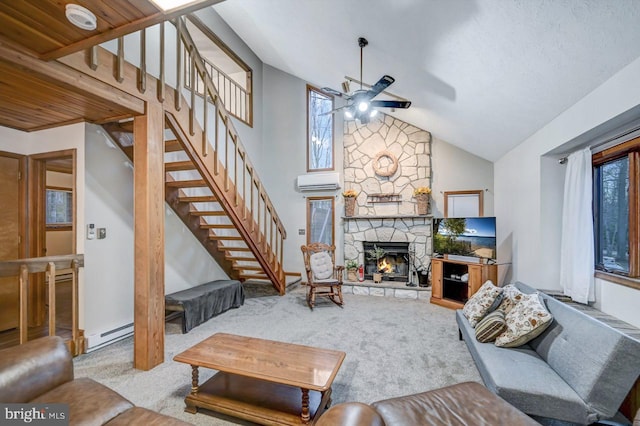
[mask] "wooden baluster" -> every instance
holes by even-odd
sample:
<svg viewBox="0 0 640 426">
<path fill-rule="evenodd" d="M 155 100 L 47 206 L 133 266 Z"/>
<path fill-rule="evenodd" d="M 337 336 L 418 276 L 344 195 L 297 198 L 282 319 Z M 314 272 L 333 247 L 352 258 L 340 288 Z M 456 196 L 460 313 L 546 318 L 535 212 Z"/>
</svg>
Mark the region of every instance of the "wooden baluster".
<svg viewBox="0 0 640 426">
<path fill-rule="evenodd" d="M 174 97 L 175 107 L 176 111 L 180 111 L 182 106 L 182 101 L 181 90 L 183 85 L 182 78 L 182 73 L 184 64 L 182 62 L 182 43 L 181 39 L 182 25 L 183 19 L 179 18 L 175 20 L 176 32 L 176 85 Z"/>
<path fill-rule="evenodd" d="M 49 336 L 52 336 L 56 334 L 55 322 L 56 314 L 56 285 L 55 278 L 56 270 L 55 263 L 49 262 L 47 266 L 46 273 L 48 285 L 48 299 L 49 309 L 48 322 Z"/>
<path fill-rule="evenodd" d="M 232 139 L 234 146 L 234 171 L 235 201 L 235 207 L 238 207 L 239 202 L 238 183 L 238 160 L 239 152 L 238 148 L 237 135 L 235 135 Z"/>
<path fill-rule="evenodd" d="M 261 200 L 262 186 L 260 181 L 257 181 L 257 216 L 256 214 L 257 220 L 258 244 L 261 242 L 261 227 L 260 223 L 261 215 Z"/>
<path fill-rule="evenodd" d="M 269 238 L 270 236 L 270 249 L 269 254 L 270 258 L 270 262 L 274 262 L 276 257 L 274 251 L 275 251 L 274 242 L 274 227 L 275 221 L 274 223 L 273 211 L 271 214 L 271 219 L 270 221 L 271 225 Z"/>
<path fill-rule="evenodd" d="M 224 116 L 225 134 L 225 138 L 224 147 L 225 151 L 224 162 L 225 171 L 224 182 L 224 190 L 227 191 L 229 190 L 229 169 L 228 158 L 229 144 L 228 142 L 229 138 L 228 117 L 227 115 Z"/>
<path fill-rule="evenodd" d="M 254 212 L 254 185 L 253 168 L 251 165 L 249 170 L 250 182 L 250 206 L 249 210 L 251 221 L 250 219 L 251 225 L 251 233 L 253 233 L 255 228 L 254 223 L 255 225 Z"/>
<path fill-rule="evenodd" d="M 247 216 L 246 205 L 246 184 L 247 168 L 246 155 L 246 151 L 243 151 L 242 156 L 243 164 L 242 183 L 242 189 L 243 211 L 243 220 L 246 220 Z"/>
<path fill-rule="evenodd" d="M 117 41 L 117 45 L 116 72 L 116 80 L 121 84 L 124 79 L 124 37 L 118 37 Z"/>
<path fill-rule="evenodd" d="M 195 136 L 194 124 L 195 126 L 195 106 L 196 94 L 195 89 L 195 61 L 194 56 L 193 49 L 191 46 L 189 50 L 190 64 L 190 77 L 191 103 L 189 119 L 189 131 L 191 136 Z"/>
<path fill-rule="evenodd" d="M 215 134 L 214 141 L 214 174 L 217 176 L 219 173 L 219 165 L 218 167 L 219 159 L 219 123 L 220 117 L 218 104 L 216 101 L 215 106 L 215 115 L 214 130 Z"/>
<path fill-rule="evenodd" d="M 159 64 L 160 68 L 159 75 L 159 79 L 157 83 L 157 98 L 159 102 L 164 102 L 165 98 L 165 24 L 163 21 L 160 25 L 160 53 Z"/>
<path fill-rule="evenodd" d="M 203 102 L 204 100 L 203 111 L 203 120 L 202 143 L 202 148 L 203 156 L 206 157 L 209 151 L 209 146 L 207 138 L 208 124 L 208 109 L 209 103 L 208 99 L 209 95 L 209 90 L 208 83 L 209 79 L 203 74 L 202 78 L 204 85 L 204 95 Z"/>
<path fill-rule="evenodd" d="M 81 352 L 81 348 L 79 348 L 79 282 L 78 273 L 79 267 L 77 258 L 71 262 L 72 276 L 72 341 L 74 342 L 76 354 L 78 354 Z"/>
<path fill-rule="evenodd" d="M 20 304 L 19 313 L 19 326 L 20 344 L 25 344 L 28 340 L 28 317 L 27 313 L 28 305 L 28 270 L 27 265 L 23 264 L 20 268 L 19 287 L 19 300 Z"/>
<path fill-rule="evenodd" d="M 88 61 L 90 69 L 94 71 L 98 68 L 98 47 L 97 45 L 88 49 Z"/>
<path fill-rule="evenodd" d="M 146 29 L 140 30 L 140 65 L 137 70 L 138 84 L 138 90 L 143 94 L 146 90 Z"/>
</svg>

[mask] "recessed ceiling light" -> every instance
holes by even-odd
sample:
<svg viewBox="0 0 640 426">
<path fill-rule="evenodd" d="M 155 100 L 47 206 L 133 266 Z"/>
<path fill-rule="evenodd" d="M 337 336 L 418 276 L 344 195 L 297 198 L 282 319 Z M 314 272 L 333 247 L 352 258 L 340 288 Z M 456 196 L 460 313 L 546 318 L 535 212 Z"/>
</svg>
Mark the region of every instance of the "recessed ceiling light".
<svg viewBox="0 0 640 426">
<path fill-rule="evenodd" d="M 97 26 L 97 20 L 95 15 L 89 10 L 79 5 L 75 4 L 67 4 L 66 7 L 65 14 L 68 20 L 74 25 L 82 29 L 90 31 L 95 30 Z"/>
</svg>

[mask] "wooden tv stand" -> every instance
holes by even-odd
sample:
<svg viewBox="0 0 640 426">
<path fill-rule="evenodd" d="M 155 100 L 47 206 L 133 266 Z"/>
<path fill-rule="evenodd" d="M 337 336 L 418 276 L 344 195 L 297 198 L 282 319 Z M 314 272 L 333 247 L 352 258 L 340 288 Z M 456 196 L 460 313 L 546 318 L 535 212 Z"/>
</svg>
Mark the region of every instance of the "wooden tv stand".
<svg viewBox="0 0 640 426">
<path fill-rule="evenodd" d="M 445 254 L 444 258 L 431 258 L 432 294 L 430 302 L 442 306 L 455 309 L 462 308 L 467 300 L 488 280 L 490 280 L 497 285 L 497 265 L 493 264 L 469 262 L 450 259 Z M 461 276 L 468 273 L 468 281 L 465 282 L 460 279 Z"/>
</svg>

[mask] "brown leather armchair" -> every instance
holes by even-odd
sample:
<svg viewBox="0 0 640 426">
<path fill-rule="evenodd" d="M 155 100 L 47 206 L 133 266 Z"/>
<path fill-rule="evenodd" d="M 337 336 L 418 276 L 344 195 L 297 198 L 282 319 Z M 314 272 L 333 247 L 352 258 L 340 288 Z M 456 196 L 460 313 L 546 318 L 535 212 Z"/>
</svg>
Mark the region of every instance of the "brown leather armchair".
<svg viewBox="0 0 640 426">
<path fill-rule="evenodd" d="M 129 401 L 111 389 L 89 378 L 74 379 L 72 358 L 62 339 L 56 336 L 49 336 L 30 341 L 22 345 L 0 350 L 0 401 L 4 403 L 61 403 L 69 405 L 69 424 L 116 425 L 145 424 L 177 426 L 190 424 L 171 417 L 165 416 L 140 407 L 136 407 Z"/>
<path fill-rule="evenodd" d="M 539 425 L 538 423 L 478 383 L 466 382 L 430 391 L 375 402 L 370 405 L 354 402 L 338 404 L 332 407 L 321 416 L 315 426 L 422 426 L 426 425 L 435 426 L 455 425 L 492 426 L 502 425 L 517 426 L 530 426 Z"/>
</svg>

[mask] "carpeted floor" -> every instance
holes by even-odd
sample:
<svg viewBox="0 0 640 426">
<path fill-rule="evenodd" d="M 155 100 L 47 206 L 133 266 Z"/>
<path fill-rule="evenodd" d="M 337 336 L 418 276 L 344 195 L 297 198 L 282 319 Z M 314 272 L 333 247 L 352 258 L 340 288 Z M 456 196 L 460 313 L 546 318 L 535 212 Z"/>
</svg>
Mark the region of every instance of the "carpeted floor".
<svg viewBox="0 0 640 426">
<path fill-rule="evenodd" d="M 312 312 L 305 304 L 305 287 L 297 287 L 281 297 L 266 291 L 251 292 L 243 307 L 226 312 L 183 335 L 178 323 L 167 323 L 165 342 L 165 363 L 147 372 L 132 369 L 133 341 L 129 338 L 89 354 L 79 356 L 74 360 L 76 377 L 90 377 L 112 388 L 136 404 L 195 424 L 214 425 L 246 424 L 226 416 L 185 413 L 183 400 L 190 390 L 191 366 L 172 361 L 175 355 L 217 332 L 225 332 L 345 351 L 347 356 L 333 384 L 333 402 L 358 401 L 367 403 L 386 398 L 424 391 L 464 381 L 482 381 L 464 342 L 459 341 L 454 311 L 431 304 L 426 300 L 416 300 L 369 296 L 345 295 L 345 307 L 341 308 L 328 301 L 321 301 Z M 208 379 L 213 372 L 200 368 L 200 382 Z"/>
</svg>

